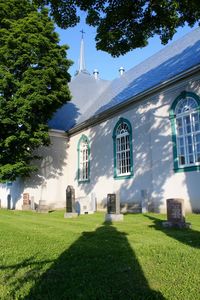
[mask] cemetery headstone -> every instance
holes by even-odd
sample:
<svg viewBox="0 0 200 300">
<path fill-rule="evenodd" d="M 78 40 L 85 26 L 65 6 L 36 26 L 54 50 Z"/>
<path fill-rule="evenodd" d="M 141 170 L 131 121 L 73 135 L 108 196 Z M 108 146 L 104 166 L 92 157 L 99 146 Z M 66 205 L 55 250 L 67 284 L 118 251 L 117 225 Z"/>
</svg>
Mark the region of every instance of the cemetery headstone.
<svg viewBox="0 0 200 300">
<path fill-rule="evenodd" d="M 190 228 L 191 226 L 191 224 L 190 223 L 186 223 L 185 218 L 184 200 L 183 199 L 173 198 L 172 199 L 168 199 L 166 200 L 167 208 L 167 221 L 163 222 L 163 226 L 166 227 L 171 227 L 186 228 Z"/>
<path fill-rule="evenodd" d="M 49 206 L 45 200 L 39 200 L 39 204 L 37 210 L 37 212 L 44 213 L 48 213 L 50 210 Z"/>
<path fill-rule="evenodd" d="M 148 191 L 146 189 L 142 189 L 144 190 L 141 190 L 141 201 L 142 199 L 141 204 L 141 209 L 142 213 L 147 213 L 148 211 Z"/>
<path fill-rule="evenodd" d="M 107 197 L 107 213 L 110 214 L 116 214 L 116 194 L 108 194 Z"/>
<path fill-rule="evenodd" d="M 22 210 L 30 210 L 31 208 L 29 196 L 29 193 L 23 193 L 23 201 Z"/>
<path fill-rule="evenodd" d="M 75 191 L 73 187 L 69 185 L 66 190 L 66 213 L 64 214 L 64 218 L 68 218 L 77 217 L 78 215 L 75 210 Z"/>
<path fill-rule="evenodd" d="M 9 209 L 10 211 L 11 207 L 11 196 L 9 193 L 7 196 L 7 209 Z"/>
<path fill-rule="evenodd" d="M 107 197 L 107 213 L 105 217 L 105 221 L 123 221 L 123 214 L 120 214 L 120 202 L 119 193 L 115 194 L 108 194 Z"/>
<path fill-rule="evenodd" d="M 35 207 L 34 196 L 31 196 L 30 201 L 31 210 L 35 210 Z"/>
</svg>

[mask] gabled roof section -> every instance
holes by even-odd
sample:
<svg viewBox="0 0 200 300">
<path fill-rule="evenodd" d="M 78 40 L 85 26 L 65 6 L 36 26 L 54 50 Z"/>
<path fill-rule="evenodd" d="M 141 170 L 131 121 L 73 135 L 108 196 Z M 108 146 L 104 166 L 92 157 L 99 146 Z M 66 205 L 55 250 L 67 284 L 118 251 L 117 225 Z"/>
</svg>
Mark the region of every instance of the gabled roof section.
<svg viewBox="0 0 200 300">
<path fill-rule="evenodd" d="M 53 129 L 64 130 L 68 130 L 77 124 L 87 109 L 92 106 L 92 105 L 103 92 L 107 87 L 110 83 L 110 81 L 103 80 L 99 78 L 96 79 L 91 75 L 87 72 L 81 71 L 75 76 L 69 84 L 69 86 L 72 96 L 72 100 L 64 105 L 55 113 L 53 117 L 49 122 L 49 127 Z"/>
<path fill-rule="evenodd" d="M 124 102 L 158 85 L 178 75 L 200 63 L 200 28 L 197 28 L 175 42 L 168 46 L 138 65 L 131 69 L 122 76 L 112 81 L 112 82 L 107 88 L 85 112 L 79 119 L 79 123 L 83 122 L 91 117 L 103 112 Z"/>
</svg>

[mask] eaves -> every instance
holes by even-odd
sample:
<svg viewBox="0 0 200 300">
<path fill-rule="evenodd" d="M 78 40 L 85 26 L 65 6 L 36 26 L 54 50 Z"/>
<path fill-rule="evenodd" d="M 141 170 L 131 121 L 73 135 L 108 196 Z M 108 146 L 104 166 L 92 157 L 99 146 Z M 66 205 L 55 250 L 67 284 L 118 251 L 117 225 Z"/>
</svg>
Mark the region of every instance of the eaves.
<svg viewBox="0 0 200 300">
<path fill-rule="evenodd" d="M 85 121 L 78 124 L 69 130 L 68 130 L 66 135 L 71 136 L 75 134 L 80 131 L 93 126 L 117 114 L 130 105 L 134 103 L 136 103 L 142 100 L 146 97 L 148 97 L 155 93 L 156 93 L 163 89 L 168 87 L 173 84 L 176 84 L 181 81 L 185 79 L 196 74 L 200 71 L 200 64 L 197 65 L 187 70 L 151 88 L 145 91 L 127 99 L 126 101 L 119 104 L 115 106 L 110 108 L 105 111 L 95 115 Z"/>
</svg>

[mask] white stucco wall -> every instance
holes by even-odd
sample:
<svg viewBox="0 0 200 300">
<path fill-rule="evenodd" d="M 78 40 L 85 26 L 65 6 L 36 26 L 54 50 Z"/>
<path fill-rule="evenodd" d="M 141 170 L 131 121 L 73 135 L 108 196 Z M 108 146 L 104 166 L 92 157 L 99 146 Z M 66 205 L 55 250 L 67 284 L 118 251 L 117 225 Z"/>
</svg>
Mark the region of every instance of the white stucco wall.
<svg viewBox="0 0 200 300">
<path fill-rule="evenodd" d="M 194 78 L 183 82 L 178 85 L 173 86 L 138 103 L 133 105 L 118 115 L 93 127 L 71 136 L 68 151 L 68 157 L 69 165 L 66 179 L 67 183 L 75 187 L 77 197 L 95 194 L 100 208 L 105 206 L 107 194 L 119 192 L 121 203 L 137 203 L 141 204 L 145 193 L 148 198 L 149 206 L 159 212 L 165 212 L 166 208 L 166 199 L 171 198 L 183 198 L 185 202 L 186 211 L 188 211 L 200 209 L 200 191 L 198 191 L 198 183 L 200 179 L 200 173 L 196 171 L 192 172 L 175 173 L 173 169 L 173 154 L 171 134 L 171 126 L 169 118 L 169 110 L 171 105 L 177 96 L 184 90 L 193 92 L 200 95 L 198 78 Z M 113 179 L 114 173 L 113 144 L 112 136 L 114 127 L 120 117 L 128 119 L 132 126 L 133 164 L 134 170 L 134 174 L 133 178 L 121 180 Z M 78 168 L 77 151 L 78 142 L 82 135 L 86 135 L 90 142 L 91 153 L 90 170 L 90 183 L 78 183 L 77 172 Z"/>
<path fill-rule="evenodd" d="M 23 199 L 23 193 L 29 193 L 30 198 L 37 206 L 40 200 L 46 201 L 50 206 L 52 208 L 61 208 L 65 207 L 66 200 L 65 191 L 67 185 L 66 183 L 67 161 L 67 154 L 68 140 L 66 136 L 63 132 L 50 132 L 51 140 L 51 145 L 48 147 L 43 147 L 38 150 L 38 154 L 44 158 L 35 162 L 38 167 L 38 172 L 34 174 L 29 178 L 25 180 L 19 179 L 17 181 L 13 182 L 11 186 L 2 185 L 0 188 L 0 192 L 1 206 L 7 208 L 7 198 L 10 193 L 11 196 L 11 208 L 22 209 Z"/>
<path fill-rule="evenodd" d="M 12 187 L 7 187 L 3 184 L 0 188 L 0 197 L 2 207 L 7 207 L 7 195 L 11 194 L 13 208 L 22 209 L 22 201 L 23 193 L 29 193 L 32 200 L 38 205 L 39 200 L 45 200 L 51 207 L 60 208 L 65 207 L 66 195 L 66 189 L 68 185 L 72 185 L 75 189 L 75 195 L 77 198 L 81 197 L 96 198 L 98 209 L 106 208 L 107 193 L 119 193 L 121 202 L 124 205 L 130 204 L 134 209 L 141 205 L 144 195 L 147 199 L 149 208 L 159 212 L 165 212 L 166 207 L 165 204 L 167 198 L 183 198 L 185 202 L 186 211 L 196 210 L 200 210 L 200 190 L 197 185 L 200 181 L 200 173 L 195 171 L 191 172 L 175 173 L 173 169 L 173 153 L 171 135 L 171 127 L 169 117 L 169 109 L 175 98 L 184 90 L 194 92 L 200 96 L 199 83 L 199 77 L 181 82 L 177 85 L 173 86 L 130 106 L 119 114 L 99 124 L 84 130 L 70 137 L 69 141 L 64 133 L 51 133 L 51 137 L 52 145 L 47 148 L 40 149 L 40 154 L 44 157 L 42 161 L 38 162 L 39 172 L 35 174 L 25 181 L 19 180 L 13 183 Z M 133 177 L 129 179 L 114 179 L 114 170 L 113 141 L 112 136 L 114 127 L 120 117 L 128 119 L 132 126 L 133 165 L 134 173 Z M 77 145 L 83 133 L 89 138 L 91 152 L 90 167 L 90 182 L 86 183 L 78 183 L 78 160 Z"/>
</svg>

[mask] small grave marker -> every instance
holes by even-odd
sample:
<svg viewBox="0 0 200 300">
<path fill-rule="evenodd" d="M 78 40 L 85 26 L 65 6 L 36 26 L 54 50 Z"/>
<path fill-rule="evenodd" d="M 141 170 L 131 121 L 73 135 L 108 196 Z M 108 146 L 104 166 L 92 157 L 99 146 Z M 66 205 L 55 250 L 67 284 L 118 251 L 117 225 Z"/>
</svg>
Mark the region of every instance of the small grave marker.
<svg viewBox="0 0 200 300">
<path fill-rule="evenodd" d="M 50 210 L 49 206 L 45 200 L 39 200 L 39 204 L 37 210 L 37 212 L 44 213 L 48 213 Z"/>
<path fill-rule="evenodd" d="M 107 194 L 107 215 L 106 213 L 105 220 L 108 221 L 123 221 L 123 214 L 120 214 L 120 202 L 119 195 L 118 193 L 116 194 Z"/>
<path fill-rule="evenodd" d="M 69 185 L 66 190 L 66 213 L 64 214 L 64 218 L 68 218 L 77 217 L 78 214 L 76 213 L 75 208 L 75 191 L 73 187 Z"/>
<path fill-rule="evenodd" d="M 116 214 L 116 194 L 108 194 L 107 197 L 107 213 L 110 214 Z"/>
<path fill-rule="evenodd" d="M 184 199 L 183 201 L 183 199 L 173 198 L 172 199 L 168 199 L 166 200 L 167 206 L 167 221 L 163 222 L 163 226 L 166 227 L 173 227 L 184 228 L 188 228 L 192 225 L 190 223 L 186 223 L 185 220 Z"/>
<path fill-rule="evenodd" d="M 29 193 L 23 193 L 23 201 L 22 210 L 31 210 L 30 200 L 29 197 Z"/>
</svg>

